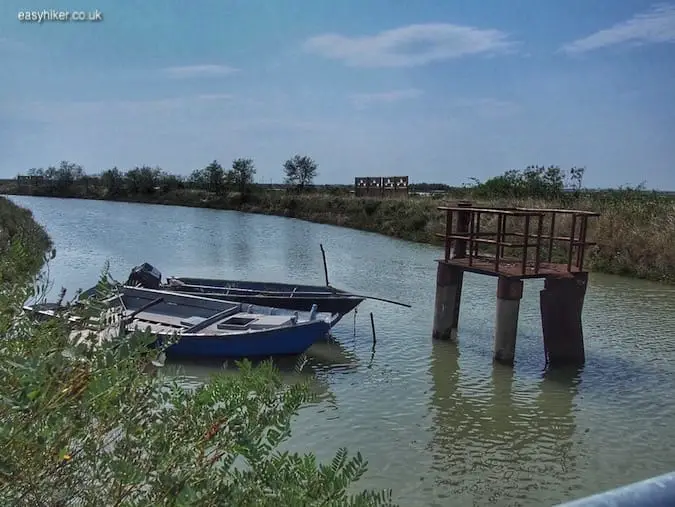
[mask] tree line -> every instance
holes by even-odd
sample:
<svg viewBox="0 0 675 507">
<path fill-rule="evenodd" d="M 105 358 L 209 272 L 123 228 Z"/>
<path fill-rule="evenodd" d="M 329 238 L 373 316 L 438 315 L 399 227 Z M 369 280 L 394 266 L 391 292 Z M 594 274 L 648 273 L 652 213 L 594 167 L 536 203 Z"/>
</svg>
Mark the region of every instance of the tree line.
<svg viewBox="0 0 675 507">
<path fill-rule="evenodd" d="M 581 191 L 585 172 L 585 167 L 573 167 L 568 171 L 564 171 L 558 166 L 551 165 L 547 167 L 543 166 L 529 166 L 522 170 L 510 170 L 499 176 L 494 177 L 482 182 L 475 178 L 470 178 L 472 184 L 466 187 L 477 197 L 491 198 L 495 197 L 522 198 L 528 197 L 537 198 L 560 198 L 570 190 L 577 193 Z"/>
<path fill-rule="evenodd" d="M 59 165 L 46 168 L 33 168 L 26 172 L 28 176 L 38 177 L 57 193 L 66 194 L 77 185 L 81 186 L 96 183 L 103 187 L 106 195 L 112 197 L 128 194 L 148 194 L 189 188 L 208 191 L 219 194 L 235 191 L 244 194 L 250 192 L 257 171 L 252 158 L 236 158 L 228 170 L 215 160 L 202 169 L 196 169 L 188 177 L 167 173 L 158 167 L 140 166 L 124 171 L 114 167 L 94 175 L 87 175 L 82 165 L 63 160 Z M 312 185 L 318 173 L 318 165 L 310 156 L 297 154 L 285 161 L 282 167 L 285 184 L 301 192 Z"/>
<path fill-rule="evenodd" d="M 104 197 L 122 197 L 126 195 L 163 194 L 176 190 L 189 189 L 206 191 L 218 195 L 225 195 L 231 192 L 249 195 L 255 186 L 262 190 L 270 185 L 255 182 L 256 168 L 252 158 L 236 158 L 227 169 L 216 160 L 186 176 L 171 174 L 158 167 L 140 166 L 124 171 L 114 167 L 98 174 L 88 175 L 81 165 L 66 161 L 46 169 L 36 168 L 28 170 L 27 175 L 40 177 L 39 194 L 71 196 L 98 191 Z M 410 183 L 410 192 L 439 192 L 436 197 L 440 198 L 444 195 L 465 198 L 489 199 L 500 198 L 533 198 L 554 199 L 579 197 L 591 192 L 583 187 L 585 167 L 573 167 L 566 171 L 555 165 L 545 166 L 531 165 L 522 170 L 510 170 L 500 175 L 481 181 L 476 178 L 469 178 L 470 183 L 460 187 L 437 183 Z M 303 192 L 318 187 L 313 183 L 318 173 L 318 164 L 308 155 L 295 155 L 282 163 L 283 184 L 295 192 Z M 354 184 L 340 185 L 325 185 L 322 191 L 334 195 L 348 195 Z M 626 192 L 645 193 L 644 183 L 634 188 L 619 188 L 623 196 Z M 617 193 L 615 189 L 604 191 L 607 195 Z"/>
</svg>

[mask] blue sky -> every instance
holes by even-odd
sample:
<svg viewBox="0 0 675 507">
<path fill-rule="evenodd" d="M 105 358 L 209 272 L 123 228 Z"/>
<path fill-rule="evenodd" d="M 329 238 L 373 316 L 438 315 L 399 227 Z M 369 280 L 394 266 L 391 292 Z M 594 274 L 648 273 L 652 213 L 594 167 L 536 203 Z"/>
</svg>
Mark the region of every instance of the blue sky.
<svg viewBox="0 0 675 507">
<path fill-rule="evenodd" d="M 0 15 L 0 177 L 11 177 L 29 168 L 46 166 L 64 159 L 81 163 L 90 174 L 114 166 L 157 165 L 173 173 L 187 174 L 216 158 L 226 166 L 236 157 L 253 157 L 260 181 L 280 181 L 283 161 L 296 153 L 311 155 L 319 164 L 318 183 L 350 183 L 355 176 L 409 175 L 412 181 L 435 181 L 458 185 L 532 164 L 587 167 L 585 183 L 593 187 L 646 183 L 649 188 L 675 189 L 675 4 L 625 0 L 486 0 L 478 1 L 422 0 L 316 1 L 292 0 L 149 1 L 115 0 L 50 2 L 1 0 Z M 18 12 L 43 9 L 100 11 L 104 18 L 98 22 L 19 22 Z"/>
</svg>

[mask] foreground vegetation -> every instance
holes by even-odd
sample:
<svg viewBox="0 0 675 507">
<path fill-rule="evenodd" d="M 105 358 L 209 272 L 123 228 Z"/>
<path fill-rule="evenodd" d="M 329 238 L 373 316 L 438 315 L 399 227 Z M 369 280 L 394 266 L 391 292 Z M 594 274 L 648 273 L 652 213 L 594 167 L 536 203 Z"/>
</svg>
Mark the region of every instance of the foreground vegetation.
<svg viewBox="0 0 675 507">
<path fill-rule="evenodd" d="M 389 505 L 389 494 L 367 491 L 348 495 L 351 484 L 364 474 L 366 464 L 359 454 L 350 460 L 342 449 L 329 465 L 318 464 L 313 456 L 278 452 L 275 448 L 289 436 L 292 417 L 308 398 L 307 385 L 284 386 L 269 362 L 255 368 L 243 361 L 238 376 L 217 376 L 194 391 L 183 388 L 178 379 L 167 378 L 148 352 L 149 336 L 137 333 L 123 339 L 100 343 L 90 334 L 75 343 L 67 317 L 99 317 L 100 327 L 120 319 L 104 313 L 100 300 L 112 292 L 105 273 L 99 284 L 99 295 L 83 305 L 73 305 L 58 319 L 40 323 L 22 311 L 22 303 L 41 294 L 46 280 L 38 273 L 50 245 L 46 234 L 32 219 L 29 213 L 0 198 L 0 226 L 3 233 L 0 245 L 0 369 L 0 505 L 20 506 L 116 505 L 215 506 Z"/>
<path fill-rule="evenodd" d="M 308 157 L 294 156 L 280 168 L 287 186 L 274 188 L 253 184 L 255 169 L 252 159 L 237 159 L 227 171 L 216 161 L 184 178 L 166 173 L 157 168 L 139 167 L 125 173 L 113 168 L 95 176 L 86 176 L 81 166 L 64 162 L 58 167 L 30 170 L 31 174 L 41 177 L 40 183 L 19 187 L 14 180 L 0 188 L 0 192 L 61 197 L 74 197 L 204 207 L 286 216 L 380 233 L 408 240 L 431 243 L 439 242 L 436 233 L 443 233 L 444 218 L 437 206 L 459 199 L 469 199 L 483 206 L 517 206 L 582 209 L 601 213 L 601 218 L 591 221 L 587 239 L 599 244 L 589 252 L 586 265 L 597 271 L 675 283 L 675 197 L 664 193 L 648 192 L 641 187 L 599 191 L 586 190 L 583 186 L 584 168 L 572 168 L 568 173 L 556 167 L 529 167 L 522 171 L 510 171 L 501 176 L 460 188 L 450 188 L 444 185 L 419 184 L 420 190 L 444 189 L 431 197 L 391 198 L 356 198 L 349 194 L 350 186 L 331 186 L 321 188 L 311 185 L 319 167 Z M 559 225 L 569 229 L 569 222 Z"/>
</svg>

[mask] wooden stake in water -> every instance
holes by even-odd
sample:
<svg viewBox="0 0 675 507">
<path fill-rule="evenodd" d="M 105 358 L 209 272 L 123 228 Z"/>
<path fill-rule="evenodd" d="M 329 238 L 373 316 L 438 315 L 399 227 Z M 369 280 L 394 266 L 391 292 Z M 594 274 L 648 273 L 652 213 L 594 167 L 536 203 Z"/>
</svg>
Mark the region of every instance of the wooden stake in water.
<svg viewBox="0 0 675 507">
<path fill-rule="evenodd" d="M 320 244 L 320 247 L 322 255 L 324 272 L 325 278 L 326 286 L 330 286 L 329 282 L 327 266 L 326 257 L 324 248 L 322 244 Z"/>
<path fill-rule="evenodd" d="M 371 327 L 372 331 L 373 345 L 375 345 L 377 340 L 376 337 L 376 336 L 373 313 L 371 312 L 370 311 L 370 315 Z"/>
</svg>

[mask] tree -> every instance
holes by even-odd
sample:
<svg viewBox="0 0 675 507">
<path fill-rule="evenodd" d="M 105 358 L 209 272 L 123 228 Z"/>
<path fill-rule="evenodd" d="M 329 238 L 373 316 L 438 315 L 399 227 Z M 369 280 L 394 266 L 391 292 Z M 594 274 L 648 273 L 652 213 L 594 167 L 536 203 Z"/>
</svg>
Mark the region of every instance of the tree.
<svg viewBox="0 0 675 507">
<path fill-rule="evenodd" d="M 196 169 L 189 175 L 188 182 L 191 187 L 202 190 L 206 190 L 208 187 L 208 181 L 204 169 Z"/>
<path fill-rule="evenodd" d="M 165 193 L 179 189 L 184 188 L 184 178 L 179 175 L 175 175 L 163 172 L 159 176 L 158 181 L 160 188 L 161 193 Z"/>
<path fill-rule="evenodd" d="M 27 175 L 30 176 L 40 176 L 44 177 L 45 173 L 44 169 L 40 168 L 32 168 L 28 170 Z"/>
<path fill-rule="evenodd" d="M 301 191 L 307 186 L 312 184 L 314 179 L 318 173 L 318 165 L 311 157 L 298 155 L 296 155 L 284 163 L 285 182 L 290 185 L 294 185 Z"/>
<path fill-rule="evenodd" d="M 503 175 L 491 178 L 482 183 L 476 180 L 476 184 L 471 191 L 477 196 L 485 197 L 510 198 L 538 197 L 543 198 L 558 198 L 563 194 L 565 174 L 558 166 L 529 166 L 522 170 L 507 170 Z"/>
<path fill-rule="evenodd" d="M 66 161 L 62 161 L 59 165 L 58 169 L 49 167 L 48 171 L 53 169 L 53 179 L 55 183 L 56 189 L 60 193 L 69 191 L 75 181 L 80 180 L 84 177 L 84 170 L 80 165 Z"/>
<path fill-rule="evenodd" d="M 125 176 L 127 187 L 130 194 L 150 194 L 154 192 L 156 186 L 158 186 L 161 169 L 157 168 L 152 168 L 148 166 L 141 166 L 128 171 Z"/>
<path fill-rule="evenodd" d="M 222 166 L 215 160 L 204 169 L 204 177 L 208 185 L 209 191 L 219 194 L 223 191 L 224 188 L 225 172 Z"/>
<path fill-rule="evenodd" d="M 124 175 L 116 166 L 101 173 L 100 178 L 101 185 L 103 186 L 106 196 L 110 196 L 112 197 L 121 195 L 124 190 Z"/>
<path fill-rule="evenodd" d="M 44 172 L 44 177 L 51 181 L 55 181 L 57 176 L 57 168 L 53 166 L 49 166 Z"/>
<path fill-rule="evenodd" d="M 583 178 L 585 173 L 585 167 L 572 167 L 569 172 L 569 177 L 571 186 L 577 193 L 581 190 L 583 182 Z"/>
<path fill-rule="evenodd" d="M 249 190 L 250 186 L 253 182 L 253 178 L 256 172 L 253 160 L 249 158 L 238 158 L 233 161 L 232 168 L 226 178 L 233 183 L 240 193 L 244 194 Z"/>
</svg>

